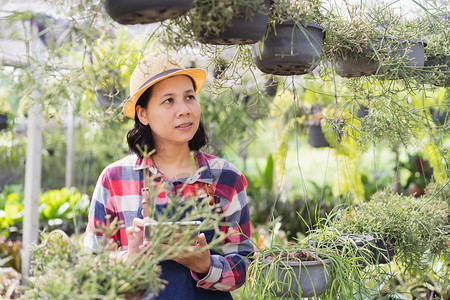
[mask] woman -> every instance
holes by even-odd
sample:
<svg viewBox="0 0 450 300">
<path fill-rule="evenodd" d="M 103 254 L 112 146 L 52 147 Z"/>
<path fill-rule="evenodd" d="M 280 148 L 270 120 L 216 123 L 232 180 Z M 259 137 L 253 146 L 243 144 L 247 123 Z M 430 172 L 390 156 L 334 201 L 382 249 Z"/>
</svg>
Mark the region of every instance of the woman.
<svg viewBox="0 0 450 300">
<path fill-rule="evenodd" d="M 166 188 L 158 195 L 157 206 L 161 210 L 170 200 L 166 193 L 176 193 L 186 184 L 186 191 L 206 190 L 222 208 L 227 226 L 220 226 L 225 233 L 240 232 L 240 235 L 229 235 L 222 243 L 222 250 L 220 254 L 210 250 L 204 250 L 211 241 L 212 235 L 199 234 L 191 256 L 162 262 L 162 278 L 169 282 L 157 299 L 232 299 L 230 292 L 245 283 L 248 261 L 247 256 L 254 250 L 251 241 L 249 212 L 246 191 L 246 179 L 238 169 L 230 163 L 220 158 L 199 151 L 207 140 L 204 127 L 200 120 L 201 110 L 197 95 L 206 80 L 206 72 L 200 69 L 183 69 L 164 54 L 147 55 L 138 65 L 131 76 L 130 88 L 131 96 L 124 106 L 124 114 L 135 120 L 135 126 L 128 132 L 127 139 L 130 151 L 130 155 L 108 166 L 101 174 L 94 192 L 89 213 L 89 220 L 85 240 L 86 247 L 94 250 L 103 237 L 94 233 L 99 226 L 106 223 L 107 218 L 114 219 L 124 222 L 126 228 L 121 230 L 112 238 L 121 247 L 123 259 L 139 254 L 143 244 L 143 226 L 145 222 L 142 210 L 143 167 L 147 167 Z M 197 168 L 204 170 L 197 176 L 190 176 L 192 172 L 191 154 L 193 150 Z M 149 151 L 156 150 L 144 163 L 140 150 L 145 148 Z"/>
</svg>

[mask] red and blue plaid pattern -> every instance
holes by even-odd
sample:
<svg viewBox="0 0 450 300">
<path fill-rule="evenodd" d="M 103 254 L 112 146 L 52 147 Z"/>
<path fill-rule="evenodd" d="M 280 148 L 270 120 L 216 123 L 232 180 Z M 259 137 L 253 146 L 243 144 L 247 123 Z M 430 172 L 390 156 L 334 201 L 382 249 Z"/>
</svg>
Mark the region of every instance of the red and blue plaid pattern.
<svg viewBox="0 0 450 300">
<path fill-rule="evenodd" d="M 194 154 L 198 169 L 204 167 L 202 172 L 190 178 L 183 192 L 183 196 L 187 196 L 191 193 L 201 191 L 205 192 L 205 184 L 211 185 L 216 199 L 224 213 L 225 225 L 220 228 L 228 236 L 222 243 L 222 254 L 211 254 L 211 267 L 206 277 L 200 278 L 197 274 L 190 272 L 199 287 L 210 290 L 231 291 L 239 287 L 244 283 L 249 262 L 247 258 L 253 251 L 251 236 L 249 210 L 246 192 L 247 181 L 243 175 L 235 166 L 223 159 L 199 151 Z M 89 221 L 84 242 L 86 247 L 95 251 L 104 238 L 100 233 L 93 234 L 99 228 L 107 223 L 107 215 L 112 221 L 115 217 L 127 227 L 132 226 L 133 219 L 137 217 L 142 218 L 141 208 L 143 181 L 143 161 L 136 155 L 130 155 L 105 168 L 101 174 L 95 188 L 89 212 Z M 159 210 L 170 201 L 168 193 L 175 193 L 183 184 L 176 185 L 162 174 L 158 172 L 150 157 L 145 164 L 153 174 L 158 174 L 166 188 L 158 195 L 157 204 Z M 112 238 L 124 251 L 128 250 L 128 243 L 124 227 Z M 235 231 L 240 234 L 229 234 Z"/>
</svg>

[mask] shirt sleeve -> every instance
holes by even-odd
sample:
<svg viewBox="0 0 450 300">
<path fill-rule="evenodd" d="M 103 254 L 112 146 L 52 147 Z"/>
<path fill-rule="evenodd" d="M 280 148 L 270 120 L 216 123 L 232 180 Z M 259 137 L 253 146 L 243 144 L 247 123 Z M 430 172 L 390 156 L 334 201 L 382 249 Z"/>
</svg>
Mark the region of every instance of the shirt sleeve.
<svg viewBox="0 0 450 300">
<path fill-rule="evenodd" d="M 237 174 L 237 178 L 235 182 L 232 194 L 231 199 L 221 199 L 221 203 L 224 213 L 227 226 L 221 229 L 227 233 L 227 237 L 224 241 L 222 247 L 223 255 L 211 255 L 211 265 L 208 274 L 201 279 L 200 274 L 191 271 L 191 275 L 197 282 L 197 286 L 206 289 L 210 290 L 231 291 L 237 289 L 245 283 L 247 270 L 250 262 L 249 257 L 254 249 L 251 239 L 250 219 L 246 189 L 247 183 L 245 177 L 241 174 Z"/>
<path fill-rule="evenodd" d="M 109 182 L 106 170 L 104 170 L 98 180 L 91 200 L 86 231 L 84 238 L 84 246 L 89 249 L 95 252 L 105 248 L 110 243 L 109 245 L 118 245 L 120 240 L 118 231 L 114 234 L 112 234 L 105 229 L 109 227 L 108 226 L 116 217 L 115 209 L 114 208 L 109 200 L 111 195 L 109 187 Z"/>
</svg>

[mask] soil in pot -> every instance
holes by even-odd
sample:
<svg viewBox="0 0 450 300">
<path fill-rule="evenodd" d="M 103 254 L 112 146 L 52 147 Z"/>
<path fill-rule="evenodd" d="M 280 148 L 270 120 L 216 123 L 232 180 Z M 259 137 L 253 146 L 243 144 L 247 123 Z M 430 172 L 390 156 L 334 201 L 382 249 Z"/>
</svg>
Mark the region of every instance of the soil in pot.
<svg viewBox="0 0 450 300">
<path fill-rule="evenodd" d="M 267 37 L 252 47 L 253 57 L 256 66 L 264 73 L 279 75 L 299 75 L 309 73 L 319 64 L 324 36 L 324 28 L 315 24 L 296 24 L 293 22 L 286 22 L 276 26 L 275 30 L 268 30 Z"/>
<path fill-rule="evenodd" d="M 164 19 L 174 18 L 183 14 L 191 8 L 193 4 L 193 0 L 154 0 L 150 1 L 146 0 L 106 0 L 104 4 L 106 10 L 110 17 L 119 23 L 124 25 L 139 24 L 146 24 L 166 20 Z"/>
<path fill-rule="evenodd" d="M 312 257 L 310 253 L 303 251 L 298 251 L 289 253 L 283 251 L 274 263 L 274 258 L 269 256 L 264 262 L 271 265 L 264 269 L 265 276 L 270 293 L 278 297 L 283 297 L 283 299 L 290 298 L 312 297 L 321 295 L 327 289 L 330 282 L 331 261 L 329 259 L 319 260 Z M 280 258 L 285 258 L 285 262 L 283 259 L 280 262 Z"/>
<path fill-rule="evenodd" d="M 219 45 L 229 45 L 252 44 L 257 42 L 263 38 L 267 30 L 268 14 L 270 4 L 270 0 L 264 0 L 259 11 L 255 11 L 252 16 L 240 16 L 233 18 L 230 25 L 224 31 L 217 35 L 211 34 L 206 35 L 202 32 L 198 33 L 197 37 L 200 42 L 205 43 Z"/>
</svg>

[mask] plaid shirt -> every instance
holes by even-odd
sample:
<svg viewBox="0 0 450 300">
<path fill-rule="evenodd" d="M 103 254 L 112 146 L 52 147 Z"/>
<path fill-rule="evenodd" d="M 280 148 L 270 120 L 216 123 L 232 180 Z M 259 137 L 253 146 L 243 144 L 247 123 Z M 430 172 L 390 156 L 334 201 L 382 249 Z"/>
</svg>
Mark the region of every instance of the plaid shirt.
<svg viewBox="0 0 450 300">
<path fill-rule="evenodd" d="M 223 159 L 199 151 L 195 153 L 197 168 L 206 167 L 202 172 L 189 178 L 183 193 L 187 195 L 193 191 L 204 190 L 205 183 L 213 188 L 215 197 L 222 208 L 227 226 L 221 226 L 221 230 L 226 233 L 232 231 L 244 233 L 240 235 L 229 235 L 222 243 L 222 254 L 211 254 L 211 264 L 209 272 L 205 277 L 201 278 L 196 273 L 191 272 L 192 277 L 197 281 L 197 286 L 209 290 L 231 291 L 239 287 L 244 283 L 249 262 L 246 257 L 253 251 L 253 246 L 249 238 L 251 237 L 250 226 L 249 210 L 246 192 L 247 181 L 243 175 L 235 166 Z M 86 247 L 93 250 L 97 249 L 98 245 L 103 238 L 100 233 L 94 234 L 96 228 L 106 223 L 106 216 L 110 215 L 112 221 L 115 217 L 127 227 L 132 226 L 133 219 L 137 217 L 142 218 L 142 197 L 141 190 L 143 186 L 143 161 L 134 153 L 110 165 L 101 173 L 94 192 L 89 211 L 89 220 L 84 241 Z M 166 187 L 158 196 L 157 205 L 159 209 L 170 201 L 166 194 L 171 192 L 176 192 L 177 186 L 156 169 L 151 158 L 145 162 L 151 173 L 159 175 Z M 121 246 L 122 250 L 127 250 L 128 244 L 125 228 L 121 228 L 113 238 Z"/>
</svg>

